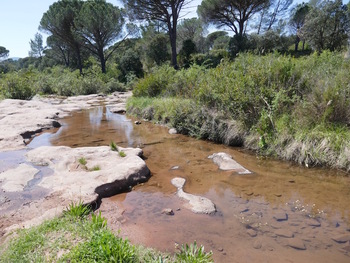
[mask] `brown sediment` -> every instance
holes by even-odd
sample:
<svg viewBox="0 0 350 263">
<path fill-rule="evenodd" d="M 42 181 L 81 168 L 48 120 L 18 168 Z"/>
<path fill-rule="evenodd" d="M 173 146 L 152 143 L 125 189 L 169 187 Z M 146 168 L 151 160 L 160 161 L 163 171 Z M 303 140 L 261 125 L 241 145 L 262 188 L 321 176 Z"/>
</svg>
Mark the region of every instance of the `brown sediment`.
<svg viewBox="0 0 350 263">
<path fill-rule="evenodd" d="M 134 125 L 134 120 L 121 115 L 111 113 L 107 108 L 99 107 L 87 111 L 83 111 L 63 120 L 61 130 L 45 139 L 52 145 L 65 145 L 74 147 L 108 145 L 113 140 L 121 147 L 131 146 L 142 146 L 147 166 L 153 174 L 147 183 L 137 186 L 129 193 L 103 199 L 100 209 L 111 227 L 116 230 L 121 229 L 121 235 L 134 242 L 165 251 L 174 252 L 177 244 L 196 242 L 205 246 L 206 251 L 213 250 L 215 262 L 350 262 L 349 251 L 343 249 L 347 245 L 333 241 L 332 237 L 349 233 L 350 211 L 348 204 L 350 203 L 350 179 L 341 171 L 317 168 L 309 169 L 289 163 L 259 157 L 241 149 L 228 147 L 179 135 L 170 135 L 166 128 L 145 122 L 140 125 Z M 207 197 L 214 202 L 218 211 L 212 215 L 197 215 L 184 208 L 184 203 L 175 196 L 176 189 L 170 182 L 175 177 L 184 177 L 187 181 L 184 190 L 189 193 Z M 219 152 L 226 152 L 253 174 L 243 175 L 230 171 L 221 171 L 207 156 Z M 162 213 L 164 208 L 170 208 L 175 212 L 173 217 Z M 32 141 L 32 145 L 41 141 L 39 136 Z"/>
</svg>

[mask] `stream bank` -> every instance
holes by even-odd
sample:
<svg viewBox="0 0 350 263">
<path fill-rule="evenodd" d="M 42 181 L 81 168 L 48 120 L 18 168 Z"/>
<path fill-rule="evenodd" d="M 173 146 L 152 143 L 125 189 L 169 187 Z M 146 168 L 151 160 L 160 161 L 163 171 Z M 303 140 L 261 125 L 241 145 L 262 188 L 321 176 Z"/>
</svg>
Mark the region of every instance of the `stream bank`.
<svg viewBox="0 0 350 263">
<path fill-rule="evenodd" d="M 195 239 L 198 244 L 203 244 L 206 251 L 213 250 L 215 262 L 287 262 L 348 262 L 349 258 L 348 244 L 350 212 L 348 206 L 350 201 L 349 186 L 349 178 L 341 171 L 325 169 L 307 169 L 300 166 L 267 158 L 261 158 L 244 150 L 193 139 L 179 134 L 169 134 L 168 129 L 141 120 L 141 124 L 135 125 L 135 120 L 124 115 L 114 114 L 109 107 L 97 106 L 87 110 L 79 111 L 61 120 L 62 126 L 56 133 L 45 133 L 34 138 L 26 147 L 51 146 L 67 146 L 75 148 L 88 147 L 100 147 L 114 141 L 122 148 L 137 147 L 142 148 L 145 161 L 152 174 L 148 182 L 135 186 L 131 192 L 104 199 L 99 209 L 107 220 L 110 227 L 133 242 L 165 251 L 173 252 L 178 244 L 193 243 Z M 212 214 L 196 214 L 186 208 L 185 202 L 176 195 L 177 189 L 170 181 L 177 176 L 186 179 L 185 192 L 205 197 L 213 201 L 216 207 L 216 212 Z M 219 152 L 226 152 L 252 173 L 246 174 L 221 170 L 208 156 Z M 169 208 L 175 213 L 171 216 L 161 212 Z"/>
</svg>

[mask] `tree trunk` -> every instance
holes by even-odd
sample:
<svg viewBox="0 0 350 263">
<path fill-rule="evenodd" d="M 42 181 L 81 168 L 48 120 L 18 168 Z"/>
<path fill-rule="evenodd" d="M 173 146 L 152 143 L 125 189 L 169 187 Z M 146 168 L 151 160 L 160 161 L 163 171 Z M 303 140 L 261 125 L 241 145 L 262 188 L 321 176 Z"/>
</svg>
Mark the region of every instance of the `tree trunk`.
<svg viewBox="0 0 350 263">
<path fill-rule="evenodd" d="M 298 50 L 299 42 L 300 42 L 300 38 L 297 34 L 295 44 L 295 52 L 299 51 Z"/>
<path fill-rule="evenodd" d="M 176 69 L 178 69 L 177 59 L 176 42 L 176 29 L 172 28 L 170 30 L 169 28 L 169 33 L 171 48 L 171 62 L 172 66 Z"/>
<path fill-rule="evenodd" d="M 83 73 L 83 68 L 81 55 L 81 51 L 79 46 L 76 46 L 76 51 L 78 66 L 80 74 L 81 76 Z"/>
<path fill-rule="evenodd" d="M 106 60 L 104 55 L 103 48 L 102 50 L 100 49 L 98 53 L 99 54 L 99 58 L 101 66 L 101 70 L 104 75 L 106 72 Z"/>
</svg>

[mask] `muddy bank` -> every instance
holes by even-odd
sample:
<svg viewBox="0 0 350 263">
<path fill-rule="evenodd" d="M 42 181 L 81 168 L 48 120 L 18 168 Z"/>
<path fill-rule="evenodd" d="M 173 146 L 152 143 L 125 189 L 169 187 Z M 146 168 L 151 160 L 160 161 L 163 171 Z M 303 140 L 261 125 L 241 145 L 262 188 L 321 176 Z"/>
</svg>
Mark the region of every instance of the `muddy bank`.
<svg viewBox="0 0 350 263">
<path fill-rule="evenodd" d="M 150 175 L 150 171 L 142 159 L 142 150 L 135 148 L 125 148 L 119 147 L 119 151 L 124 151 L 123 155 L 107 146 L 74 148 L 66 147 L 45 146 L 36 148 L 28 147 L 28 143 L 38 134 L 49 129 L 61 127 L 60 119 L 74 112 L 89 108 L 98 105 L 105 104 L 121 109 L 125 107 L 125 101 L 132 93 L 116 93 L 108 97 L 99 95 L 81 96 L 66 99 L 37 97 L 30 101 L 6 100 L 0 102 L 0 154 L 2 166 L 0 172 L 0 189 L 1 193 L 0 206 L 1 218 L 0 216 L 1 236 L 13 229 L 32 226 L 59 214 L 72 203 L 82 202 L 96 208 L 100 205 L 102 198 L 130 190 L 135 185 L 147 181 Z"/>
</svg>

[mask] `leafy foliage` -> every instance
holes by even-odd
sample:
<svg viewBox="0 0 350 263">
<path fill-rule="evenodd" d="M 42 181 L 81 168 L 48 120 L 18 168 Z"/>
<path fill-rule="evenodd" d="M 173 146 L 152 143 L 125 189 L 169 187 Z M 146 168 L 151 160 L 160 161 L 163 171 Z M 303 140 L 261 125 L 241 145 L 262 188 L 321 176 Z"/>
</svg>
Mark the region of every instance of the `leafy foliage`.
<svg viewBox="0 0 350 263">
<path fill-rule="evenodd" d="M 212 259 L 212 253 L 206 253 L 203 246 L 198 247 L 196 242 L 192 243 L 194 244 L 187 245 L 189 244 L 183 245 L 182 244 L 181 248 L 180 252 L 176 255 L 177 262 L 182 263 L 186 262 L 187 263 L 205 263 L 214 262 Z"/>
</svg>

